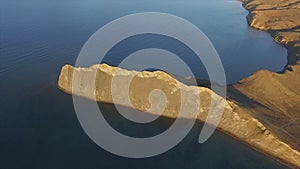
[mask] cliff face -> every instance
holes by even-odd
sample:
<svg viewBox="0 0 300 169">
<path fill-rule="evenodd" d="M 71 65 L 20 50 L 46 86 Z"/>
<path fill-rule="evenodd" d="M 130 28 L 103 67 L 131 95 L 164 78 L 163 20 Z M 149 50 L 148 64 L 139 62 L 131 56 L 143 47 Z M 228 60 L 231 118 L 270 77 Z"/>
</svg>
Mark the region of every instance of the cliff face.
<svg viewBox="0 0 300 169">
<path fill-rule="evenodd" d="M 162 112 L 150 111 L 151 106 L 156 106 L 149 103 L 152 101 L 157 101 L 156 104 L 160 104 L 165 100 L 156 100 L 165 97 L 166 101 L 166 105 L 161 105 L 157 108 L 165 109 L 162 115 L 169 117 L 177 117 L 183 99 L 191 99 L 184 102 L 187 104 L 191 103 L 190 107 L 197 107 L 193 104 L 198 98 L 201 107 L 198 111 L 204 112 L 200 114 L 199 118 L 204 121 L 206 119 L 208 110 L 209 110 L 212 99 L 218 103 L 223 101 L 224 105 L 224 112 L 231 112 L 232 109 L 228 102 L 207 88 L 194 86 L 188 86 L 178 81 L 167 73 L 161 71 L 151 72 L 146 71 L 140 72 L 134 71 L 130 71 L 116 67 L 112 67 L 105 64 L 100 65 L 94 65 L 89 68 L 75 68 L 70 65 L 65 65 L 62 69 L 58 83 L 59 88 L 68 93 L 71 93 L 83 97 L 101 102 L 112 103 L 134 108 L 140 111 L 155 114 L 159 114 Z M 161 97 L 156 97 L 156 99 L 149 100 L 152 90 L 161 90 L 165 96 Z M 188 114 L 183 114 L 182 118 L 194 118 Z M 81 85 L 72 85 L 72 82 L 76 82 Z M 126 90 L 126 84 L 130 84 L 127 92 Z M 89 79 L 95 79 L 95 85 L 91 85 L 94 81 Z"/>
<path fill-rule="evenodd" d="M 177 118 L 178 112 L 178 108 L 181 104 L 179 90 L 182 90 L 193 95 L 198 95 L 200 98 L 200 106 L 198 110 L 198 115 L 197 119 L 203 122 L 206 120 L 209 111 L 213 106 L 211 108 L 211 101 L 213 100 L 219 102 L 223 99 L 209 89 L 196 86 L 188 86 L 181 83 L 166 73 L 160 71 L 152 72 L 143 71 L 145 72 L 130 71 L 102 64 L 103 65 L 95 65 L 88 68 L 75 68 L 69 65 L 65 65 L 62 69 L 58 83 L 59 88 L 66 92 L 102 102 L 115 103 L 126 106 L 130 106 L 126 100 L 127 99 L 119 99 L 113 102 L 111 88 L 113 77 L 118 83 L 114 85 L 124 85 L 125 79 L 129 77 L 134 77 L 129 88 L 129 97 L 132 104 L 131 106 L 138 110 L 144 111 L 140 113 L 149 113 L 158 115 L 156 111 L 150 111 L 144 112 L 150 108 L 148 96 L 153 89 L 160 89 L 164 92 L 165 96 L 168 101 L 165 110 L 162 115 L 171 118 Z M 281 141 L 262 124 L 258 119 L 254 118 L 248 110 L 240 107 L 232 101 L 226 100 L 224 104 L 224 112 L 218 127 L 221 130 L 249 144 L 257 149 L 269 154 L 289 164 L 296 166 L 300 166 L 300 153 Z M 92 90 L 86 86 L 90 86 L 91 81 L 87 79 L 95 75 L 95 89 Z M 117 93 L 121 93 L 123 92 L 121 87 L 116 87 Z M 189 114 L 185 114 L 180 118 L 190 118 Z M 80 85 L 76 85 L 72 87 L 72 82 L 80 83 Z M 92 95 L 89 93 L 95 93 L 95 97 Z M 190 103 L 195 102 L 192 99 Z"/>
</svg>

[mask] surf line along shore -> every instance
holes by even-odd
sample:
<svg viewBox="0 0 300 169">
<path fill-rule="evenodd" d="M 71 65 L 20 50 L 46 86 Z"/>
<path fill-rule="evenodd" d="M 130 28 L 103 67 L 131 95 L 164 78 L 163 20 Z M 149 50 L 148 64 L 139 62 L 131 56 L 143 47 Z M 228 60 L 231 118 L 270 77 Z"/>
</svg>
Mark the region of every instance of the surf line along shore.
<svg viewBox="0 0 300 169">
<path fill-rule="evenodd" d="M 228 86 L 228 97 L 226 100 L 225 109 L 220 123 L 218 129 L 226 133 L 273 158 L 294 168 L 300 168 L 300 103 L 300 67 L 299 63 L 300 53 L 300 27 L 299 0 L 295 0 L 282 2 L 278 0 L 269 1 L 259 0 L 243 1 L 243 6 L 250 11 L 247 20 L 251 27 L 267 31 L 272 35 L 277 42 L 285 46 L 288 50 L 288 63 L 282 71 L 277 73 L 266 70 L 259 70 L 249 77 L 242 80 L 236 84 Z M 70 65 L 66 65 L 62 68 L 58 83 L 58 87 L 65 92 L 85 97 L 84 87 L 76 90 L 72 92 L 72 78 L 74 71 L 82 75 L 91 72 L 98 71 L 96 79 L 107 82 L 96 90 L 96 101 L 113 103 L 110 92 L 111 80 L 116 68 L 128 75 L 134 73 L 139 75 L 135 80 L 144 87 L 142 88 L 131 88 L 136 93 L 145 93 L 144 99 L 132 99 L 134 108 L 143 111 L 148 106 L 148 93 L 143 92 L 145 88 L 152 88 L 146 84 L 153 83 L 159 84 L 166 90 L 179 88 L 173 84 L 181 83 L 164 72 L 137 72 L 109 66 L 104 64 L 102 65 L 95 65 L 88 68 L 76 68 Z M 211 99 L 219 97 L 211 90 L 204 87 L 197 87 L 200 92 L 201 105 L 198 119 L 204 123 L 210 106 Z M 169 105 L 163 115 L 172 118 L 177 118 L 170 107 L 177 107 L 174 105 Z M 176 104 L 176 97 L 170 96 Z M 184 86 L 187 90 L 189 86 Z M 196 86 L 190 86 L 192 88 Z"/>
</svg>

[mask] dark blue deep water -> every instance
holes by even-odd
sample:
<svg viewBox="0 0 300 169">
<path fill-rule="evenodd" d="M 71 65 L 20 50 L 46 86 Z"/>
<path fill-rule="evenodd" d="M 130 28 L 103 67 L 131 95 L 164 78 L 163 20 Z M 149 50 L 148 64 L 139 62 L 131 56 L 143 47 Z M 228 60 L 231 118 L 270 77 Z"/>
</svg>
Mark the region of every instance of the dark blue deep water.
<svg viewBox="0 0 300 169">
<path fill-rule="evenodd" d="M 197 144 L 197 138 L 202 125 L 197 124 L 187 137 L 178 146 L 163 154 L 155 157 L 144 159 L 131 159 L 115 156 L 105 151 L 93 143 L 83 131 L 76 117 L 73 106 L 71 96 L 62 92 L 57 88 L 56 84 L 61 67 L 66 63 L 74 64 L 80 50 L 87 39 L 98 29 L 105 24 L 124 15 L 140 12 L 163 12 L 177 15 L 188 20 L 200 28 L 210 39 L 215 46 L 223 62 L 227 77 L 228 83 L 234 83 L 243 78 L 248 76 L 258 69 L 265 68 L 274 71 L 280 71 L 286 63 L 286 50 L 274 42 L 268 34 L 250 29 L 247 24 L 245 17 L 248 13 L 242 7 L 240 2 L 225 0 L 121 0 L 29 0 L 25 1 L 9 0 L 0 0 L 0 136 L 0 168 L 7 169 L 21 168 L 25 169 L 74 169 L 78 168 L 101 169 L 169 168 L 240 169 L 280 169 L 286 167 L 224 134 L 216 132 L 210 140 L 204 144 Z M 205 70 L 199 61 L 194 61 L 191 53 L 176 42 L 165 37 L 145 35 L 130 38 L 122 42 L 106 55 L 105 62 L 115 66 L 123 56 L 136 50 L 151 47 L 162 47 L 170 50 L 188 60 L 197 77 L 207 79 Z M 112 105 L 102 104 L 101 106 L 110 122 L 116 127 L 128 132 L 138 134 L 162 130 L 170 123 L 171 119 L 163 119 L 157 124 L 150 125 L 150 129 L 136 128 L 129 122 L 120 118 L 116 113 Z"/>
</svg>

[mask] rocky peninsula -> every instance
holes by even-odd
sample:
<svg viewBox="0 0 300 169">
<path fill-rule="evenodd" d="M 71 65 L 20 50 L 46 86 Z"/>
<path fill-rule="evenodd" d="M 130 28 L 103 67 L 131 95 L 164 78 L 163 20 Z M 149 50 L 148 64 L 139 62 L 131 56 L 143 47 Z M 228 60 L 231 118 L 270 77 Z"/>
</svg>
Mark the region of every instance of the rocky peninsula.
<svg viewBox="0 0 300 169">
<path fill-rule="evenodd" d="M 126 100 L 119 99 L 117 103 L 113 101 L 111 90 L 112 82 L 113 78 L 120 82 L 120 86 L 129 78 L 134 77 L 130 84 L 129 98 L 134 108 L 143 112 L 156 115 L 158 113 L 149 111 L 145 112 L 150 107 L 149 98 L 150 92 L 155 89 L 161 89 L 164 93 L 168 101 L 165 110 L 162 115 L 169 118 L 177 118 L 180 105 L 180 90 L 182 90 L 193 95 L 199 94 L 200 102 L 199 114 L 197 119 L 202 122 L 206 120 L 208 113 L 211 108 L 211 104 L 212 100 L 221 102 L 223 98 L 218 95 L 208 88 L 195 86 L 188 86 L 178 81 L 167 73 L 159 71 L 152 72 L 144 71 L 143 72 L 131 71 L 116 67 L 112 67 L 105 64 L 98 65 L 94 65 L 88 68 L 76 68 L 70 65 L 65 65 L 62 69 L 58 83 L 59 88 L 68 93 L 94 100 L 101 102 L 120 104 L 124 106 L 129 106 Z M 289 145 L 279 139 L 258 119 L 254 117 L 252 111 L 240 105 L 233 100 L 227 99 L 224 103 L 224 112 L 218 127 L 221 130 L 248 144 L 285 162 L 292 165 L 299 166 L 300 153 Z M 91 81 L 86 79 L 95 76 L 95 87 L 93 91 L 89 88 Z M 188 114 L 184 114 L 181 118 L 190 118 Z M 75 81 L 80 82 L 80 85 L 71 85 Z M 117 87 L 117 93 L 122 93 L 122 89 Z"/>
<path fill-rule="evenodd" d="M 225 108 L 218 129 L 225 132 L 230 135 L 258 150 L 294 168 L 300 168 L 300 59 L 300 0 L 244 0 L 243 5 L 249 12 L 247 18 L 248 22 L 251 27 L 269 32 L 277 42 L 285 46 L 288 50 L 288 63 L 281 72 L 271 72 L 267 70 L 259 70 L 249 77 L 242 80 L 236 84 L 228 86 L 228 98 L 224 101 Z M 180 97 L 178 91 L 182 90 L 196 94 L 199 92 L 199 96 L 201 100 L 198 118 L 197 119 L 202 122 L 206 120 L 212 99 L 221 101 L 223 99 L 211 90 L 205 87 L 185 85 L 166 73 L 161 71 L 149 72 L 145 71 L 141 72 L 134 71 L 130 71 L 120 68 L 110 66 L 105 64 L 100 65 L 94 65 L 88 68 L 76 68 L 70 65 L 66 65 L 62 68 L 58 83 L 58 87 L 62 90 L 68 93 L 73 94 L 102 102 L 114 103 L 111 94 L 111 86 L 113 78 L 123 79 L 129 77 L 134 77 L 130 89 L 130 97 L 133 107 L 141 111 L 146 111 L 149 107 L 149 103 L 148 96 L 152 89 L 159 88 L 165 92 L 168 103 L 165 110 L 162 115 L 171 118 L 176 118 L 177 114 Z M 91 91 L 85 87 L 89 82 L 83 79 L 94 74 L 96 78 L 95 89 Z M 74 73 L 81 84 L 76 89 L 72 88 L 72 81 Z M 129 106 L 125 101 L 119 100 L 118 104 Z M 97 97 L 95 98 L 88 94 L 92 92 Z M 187 115 L 182 118 L 189 118 Z M 146 112 L 155 114 L 155 112 Z"/>
</svg>

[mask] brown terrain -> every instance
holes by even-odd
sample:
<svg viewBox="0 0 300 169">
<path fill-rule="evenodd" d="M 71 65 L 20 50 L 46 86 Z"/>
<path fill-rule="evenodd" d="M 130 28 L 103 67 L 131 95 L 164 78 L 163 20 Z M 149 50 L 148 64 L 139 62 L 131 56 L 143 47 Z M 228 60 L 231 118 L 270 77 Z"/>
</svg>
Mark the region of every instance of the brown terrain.
<svg viewBox="0 0 300 169">
<path fill-rule="evenodd" d="M 193 96 L 199 95 L 201 100 L 198 118 L 198 120 L 204 122 L 206 119 L 211 106 L 212 101 L 224 101 L 224 113 L 217 128 L 258 150 L 294 168 L 300 168 L 300 8 L 300 0 L 245 0 L 243 3 L 244 7 L 250 11 L 247 19 L 251 27 L 269 32 L 277 42 L 285 46 L 288 50 L 288 63 L 281 72 L 271 72 L 267 70 L 259 70 L 249 77 L 242 80 L 237 84 L 228 86 L 228 98 L 225 100 L 208 88 L 196 86 L 187 86 L 166 73 L 160 71 L 152 72 L 143 71 L 145 72 L 130 71 L 123 69 L 109 66 L 104 64 L 92 66 L 88 68 L 75 68 L 70 65 L 65 65 L 62 69 L 58 83 L 58 87 L 65 92 L 92 99 L 102 102 L 115 103 L 129 107 L 128 101 L 120 99 L 114 102 L 111 91 L 112 79 L 117 79 L 118 84 L 114 84 L 119 93 L 123 92 L 122 85 L 126 82 L 128 78 L 133 78 L 129 91 L 129 97 L 133 107 L 141 111 L 147 111 L 150 106 L 148 98 L 151 90 L 158 88 L 163 90 L 168 100 L 166 107 L 162 115 L 167 117 L 176 118 L 180 101 L 179 89 Z M 94 89 L 88 88 L 91 84 L 88 77 L 96 77 Z M 190 118 L 189 114 L 181 116 L 183 118 Z M 147 113 L 157 114 L 157 111 L 150 111 Z M 80 85 L 71 85 L 75 82 Z"/>
<path fill-rule="evenodd" d="M 275 41 L 284 46 L 288 49 L 287 64 L 283 70 L 277 73 L 266 70 L 260 70 L 256 72 L 251 76 L 242 80 L 231 88 L 233 96 L 236 100 L 236 103 L 244 109 L 246 109 L 250 111 L 252 115 L 265 125 L 274 135 L 284 142 L 288 144 L 297 151 L 300 151 L 300 0 L 243 0 L 243 5 L 249 12 L 247 19 L 248 22 L 251 27 L 269 32 L 271 34 Z M 248 105 L 252 102 L 251 106 Z"/>
<path fill-rule="evenodd" d="M 242 5 L 249 10 L 249 14 L 247 17 L 248 22 L 251 27 L 262 30 L 267 31 L 271 34 L 275 41 L 285 46 L 288 50 L 288 63 L 284 69 L 280 72 L 275 73 L 267 70 L 260 70 L 256 72 L 251 76 L 239 82 L 239 84 L 234 85 L 233 88 L 238 90 L 242 94 L 246 96 L 248 100 L 237 99 L 240 105 L 248 101 L 253 103 L 251 107 L 241 105 L 246 108 L 269 129 L 273 133 L 279 138 L 290 145 L 297 150 L 300 151 L 300 0 L 245 0 Z"/>
</svg>

